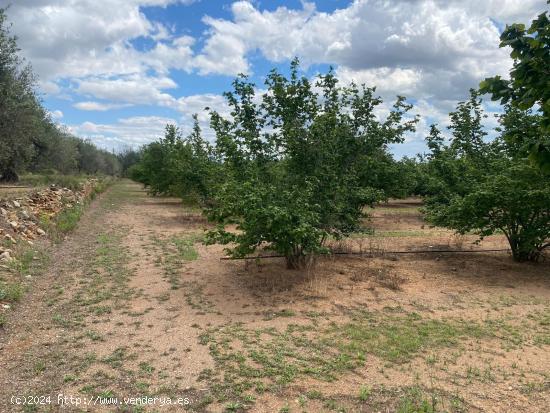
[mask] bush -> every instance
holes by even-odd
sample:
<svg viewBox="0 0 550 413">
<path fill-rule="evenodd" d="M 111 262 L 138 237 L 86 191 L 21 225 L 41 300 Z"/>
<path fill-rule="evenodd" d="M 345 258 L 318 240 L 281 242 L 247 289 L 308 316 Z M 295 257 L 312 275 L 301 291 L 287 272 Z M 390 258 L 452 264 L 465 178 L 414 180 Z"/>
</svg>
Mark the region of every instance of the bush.
<svg viewBox="0 0 550 413">
<path fill-rule="evenodd" d="M 483 115 L 476 93 L 472 93 L 471 101 L 459 103 L 456 112 L 451 113 L 453 138 L 448 146 L 443 145 L 437 130 L 433 128 L 428 143 L 432 150 L 430 157 L 429 170 L 432 177 L 431 193 L 426 200 L 427 217 L 432 223 L 453 229 L 460 233 L 474 232 L 482 238 L 501 231 L 508 240 L 515 261 L 537 261 L 544 249 L 550 247 L 550 181 L 541 169 L 526 162 L 531 142 L 544 134 L 540 117 L 508 106 L 504 115 L 500 117 L 500 136 L 491 142 L 483 142 L 484 133 L 481 123 Z M 521 134 L 521 140 L 516 139 L 517 133 Z"/>
<path fill-rule="evenodd" d="M 364 206 L 372 204 L 384 198 L 385 179 L 374 176 L 372 165 L 392 162 L 386 146 L 402 141 L 404 132 L 414 129 L 416 118 L 406 119 L 406 114 L 411 108 L 400 96 L 385 120 L 379 121 L 374 112 L 383 101 L 374 96 L 374 89 L 352 85 L 348 88 L 340 87 L 333 72 L 320 76 L 314 86 L 307 78 L 298 76 L 298 61 L 292 62 L 289 80 L 274 70 L 269 74 L 266 81 L 267 92 L 257 99 L 254 87 L 243 75 L 233 82 L 234 91 L 225 94 L 232 111 L 229 120 L 211 111 L 211 125 L 216 133 L 216 144 L 214 151 L 223 165 L 223 180 L 213 192 L 211 205 L 207 212 L 208 217 L 220 225 L 209 234 L 209 242 L 236 243 L 228 251 L 232 256 L 241 257 L 253 252 L 259 247 L 275 251 L 284 255 L 290 268 L 297 268 L 305 263 L 307 254 L 326 253 L 325 241 L 330 237 L 341 238 L 358 229 Z M 226 231 L 225 224 L 237 222 L 237 233 Z"/>
<path fill-rule="evenodd" d="M 63 174 L 53 173 L 26 174 L 21 176 L 19 182 L 24 185 L 35 186 L 46 186 L 55 185 L 59 187 L 66 188 L 73 190 L 78 190 L 82 189 L 82 186 L 88 177 L 81 175 L 61 175 Z"/>
</svg>

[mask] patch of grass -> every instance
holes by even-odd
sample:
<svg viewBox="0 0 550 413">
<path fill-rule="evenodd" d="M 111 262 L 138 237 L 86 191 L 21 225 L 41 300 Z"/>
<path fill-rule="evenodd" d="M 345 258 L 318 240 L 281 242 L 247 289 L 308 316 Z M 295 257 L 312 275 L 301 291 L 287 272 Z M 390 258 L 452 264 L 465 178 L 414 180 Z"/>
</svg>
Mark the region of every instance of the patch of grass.
<svg viewBox="0 0 550 413">
<path fill-rule="evenodd" d="M 83 213 L 84 209 L 83 205 L 79 204 L 75 204 L 70 207 L 63 209 L 57 216 L 54 221 L 57 230 L 62 233 L 66 233 L 72 231 L 77 225 Z"/>
<path fill-rule="evenodd" d="M 204 290 L 204 285 L 196 281 L 186 281 L 182 284 L 185 290 L 184 295 L 185 295 L 187 304 L 193 309 L 205 313 L 216 313 L 215 307 L 213 303 L 205 297 Z"/>
<path fill-rule="evenodd" d="M 460 320 L 446 320 L 424 319 L 415 313 L 403 314 L 371 313 L 359 311 L 355 313 L 348 323 L 339 324 L 333 323 L 323 328 L 315 325 L 300 325 L 290 324 L 283 330 L 273 328 L 247 329 L 243 324 L 231 324 L 207 330 L 200 335 L 200 342 L 208 347 L 218 367 L 201 378 L 210 383 L 218 400 L 230 399 L 242 402 L 247 390 L 254 387 L 254 383 L 263 383 L 267 389 L 280 389 L 301 378 L 307 377 L 324 381 L 335 381 L 343 372 L 353 370 L 364 365 L 369 354 L 380 358 L 390 363 L 406 363 L 428 349 L 456 346 L 462 339 L 490 334 L 480 325 Z M 370 390 L 362 387 L 359 394 L 360 400 L 369 398 Z"/>
<path fill-rule="evenodd" d="M 447 320 L 425 319 L 415 313 L 410 313 L 405 316 L 383 315 L 365 312 L 359 312 L 354 316 L 352 321 L 342 326 L 336 325 L 330 329 L 328 342 L 334 342 L 342 352 L 350 357 L 360 355 L 373 354 L 390 362 L 401 363 L 408 361 L 414 357 L 423 349 L 432 349 L 438 347 L 449 347 L 457 344 L 460 339 L 466 337 L 480 337 L 488 334 L 483 328 L 475 323 L 458 320 Z"/>
<path fill-rule="evenodd" d="M 154 369 L 155 370 L 153 366 L 146 362 L 141 362 L 139 365 L 140 370 L 144 373 L 149 374 L 149 375 L 153 373 Z"/>
<path fill-rule="evenodd" d="M 195 250 L 194 245 L 196 243 L 201 242 L 204 238 L 202 234 L 188 234 L 178 237 L 172 237 L 170 240 L 176 248 L 178 252 L 180 257 L 185 261 L 192 261 L 198 259 L 199 256 L 197 251 Z"/>
<path fill-rule="evenodd" d="M 90 330 L 86 332 L 86 337 L 93 341 L 103 341 L 103 340 L 102 336 L 98 333 L 92 330 Z"/>
<path fill-rule="evenodd" d="M 386 216 L 399 215 L 421 215 L 420 207 L 413 207 L 415 206 L 407 207 L 396 208 L 386 207 L 377 207 L 371 208 L 367 208 L 367 213 L 376 213 L 381 214 Z"/>
<path fill-rule="evenodd" d="M 71 326 L 71 322 L 61 315 L 62 314 L 56 313 L 52 318 L 53 322 L 58 325 L 63 327 L 67 328 Z"/>
<path fill-rule="evenodd" d="M 398 404 L 397 413 L 435 413 L 439 411 L 437 407 L 438 406 L 438 402 L 437 398 L 433 395 L 429 398 L 419 389 L 413 388 L 408 391 L 406 395 L 402 397 Z"/>
<path fill-rule="evenodd" d="M 22 296 L 24 291 L 24 287 L 18 282 L 8 282 L 0 281 L 0 301 L 16 302 L 20 300 Z"/>
<path fill-rule="evenodd" d="M 46 370 L 46 366 L 44 362 L 45 361 L 40 360 L 36 362 L 35 363 L 33 369 L 34 372 L 37 373 L 41 373 L 45 371 Z"/>
<path fill-rule="evenodd" d="M 358 399 L 363 402 L 367 401 L 369 398 L 371 394 L 371 389 L 365 386 L 361 386 L 359 390 Z"/>
<path fill-rule="evenodd" d="M 68 374 L 63 377 L 63 381 L 64 383 L 68 383 L 73 382 L 77 380 L 77 377 L 73 375 Z"/>
<path fill-rule="evenodd" d="M 166 278 L 168 278 L 172 289 L 178 289 L 180 286 L 180 269 L 185 262 L 196 260 L 199 256 L 193 244 L 200 242 L 205 237 L 201 234 L 193 233 L 187 233 L 182 235 L 172 237 L 167 239 L 163 239 L 156 237 L 152 237 L 153 245 L 159 249 L 162 255 L 158 257 L 157 263 L 163 266 Z"/>
<path fill-rule="evenodd" d="M 126 347 L 122 347 L 115 349 L 110 355 L 102 359 L 103 362 L 109 365 L 114 368 L 118 368 L 122 366 L 122 362 L 126 359 L 128 358 L 127 349 Z"/>
<path fill-rule="evenodd" d="M 82 188 L 82 186 L 88 177 L 84 175 L 65 175 L 56 173 L 52 171 L 50 174 L 50 172 L 34 174 L 31 173 L 20 176 L 19 183 L 23 185 L 34 186 L 48 186 L 53 184 L 62 188 L 64 187 L 73 190 L 78 190 Z"/>
<path fill-rule="evenodd" d="M 533 340 L 534 344 L 539 345 L 550 345 L 550 332 L 548 333 L 542 333 L 535 335 L 534 339 Z"/>
</svg>

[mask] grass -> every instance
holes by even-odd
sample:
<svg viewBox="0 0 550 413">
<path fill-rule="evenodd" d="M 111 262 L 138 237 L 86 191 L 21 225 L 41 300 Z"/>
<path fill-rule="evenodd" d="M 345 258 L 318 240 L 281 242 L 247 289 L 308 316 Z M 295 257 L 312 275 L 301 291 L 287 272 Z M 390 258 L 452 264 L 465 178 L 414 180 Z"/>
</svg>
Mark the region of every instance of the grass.
<svg viewBox="0 0 550 413">
<path fill-rule="evenodd" d="M 242 402 L 250 391 L 259 388 L 263 391 L 277 391 L 296 381 L 307 377 L 322 381 L 334 381 L 344 373 L 365 365 L 369 356 L 375 356 L 391 364 L 399 365 L 412 360 L 428 349 L 458 346 L 463 339 L 481 337 L 489 333 L 480 325 L 460 320 L 446 320 L 424 319 L 415 313 L 402 314 L 372 313 L 360 311 L 355 313 L 348 323 L 332 323 L 322 328 L 314 325 L 300 325 L 290 324 L 283 330 L 273 328 L 249 329 L 241 324 L 230 324 L 205 331 L 200 337 L 201 344 L 208 346 L 217 366 L 216 372 L 210 371 L 203 379 L 211 385 L 219 401 L 227 400 Z M 370 389 L 362 388 L 358 399 L 368 400 Z M 411 411 L 405 404 L 404 412 Z"/>
<path fill-rule="evenodd" d="M 173 290 L 180 289 L 180 269 L 184 263 L 198 259 L 199 255 L 194 246 L 195 243 L 201 242 L 203 238 L 203 234 L 198 233 L 188 233 L 177 236 L 174 236 L 166 239 L 162 239 L 157 237 L 152 237 L 153 245 L 159 249 L 160 255 L 157 263 L 161 263 L 164 269 L 165 276 L 169 281 Z"/>
<path fill-rule="evenodd" d="M 84 207 L 80 204 L 76 204 L 68 208 L 63 209 L 58 215 L 55 220 L 56 226 L 58 230 L 62 233 L 66 233 L 72 231 L 77 225 L 83 213 Z"/>
<path fill-rule="evenodd" d="M 376 213 L 381 214 L 385 216 L 400 215 L 409 215 L 413 216 L 416 215 L 421 216 L 421 207 L 416 207 L 412 206 L 410 207 L 393 208 L 389 207 L 381 207 L 367 208 L 366 211 L 369 214 Z"/>
<path fill-rule="evenodd" d="M 83 184 L 89 177 L 85 175 L 65 175 L 52 172 L 51 173 L 27 174 L 21 176 L 18 184 L 32 186 L 44 186 L 55 185 L 59 187 L 64 187 L 73 190 L 77 190 L 81 189 Z"/>
<path fill-rule="evenodd" d="M 360 401 L 365 402 L 368 400 L 371 395 L 372 391 L 371 389 L 365 386 L 361 386 L 360 390 L 359 391 L 358 397 Z"/>
<path fill-rule="evenodd" d="M 341 351 L 348 356 L 372 354 L 390 362 L 403 363 L 410 360 L 418 354 L 421 350 L 439 347 L 449 347 L 457 344 L 462 337 L 478 337 L 489 334 L 483 327 L 471 322 L 466 322 L 459 320 L 447 320 L 425 319 L 415 313 L 409 313 L 404 316 L 384 315 L 366 312 L 357 313 L 351 322 L 343 325 L 336 325 L 329 329 L 330 340 L 334 340 Z"/>
<path fill-rule="evenodd" d="M 0 301 L 15 302 L 19 301 L 23 295 L 24 289 L 21 283 L 17 282 L 13 282 L 9 283 L 9 282 L 0 281 Z"/>
<path fill-rule="evenodd" d="M 113 181 L 113 179 L 109 177 L 102 177 L 97 179 L 92 188 L 88 198 L 84 199 L 82 203 L 70 204 L 64 200 L 65 206 L 54 219 L 47 216 L 40 216 L 40 224 L 50 235 L 55 241 L 60 241 L 64 235 L 74 230 L 78 224 L 85 210 L 88 203 L 99 193 L 104 192 Z M 84 177 L 77 187 L 69 187 L 69 189 L 81 189 L 86 177 Z M 67 180 L 72 177 L 66 176 Z"/>
</svg>

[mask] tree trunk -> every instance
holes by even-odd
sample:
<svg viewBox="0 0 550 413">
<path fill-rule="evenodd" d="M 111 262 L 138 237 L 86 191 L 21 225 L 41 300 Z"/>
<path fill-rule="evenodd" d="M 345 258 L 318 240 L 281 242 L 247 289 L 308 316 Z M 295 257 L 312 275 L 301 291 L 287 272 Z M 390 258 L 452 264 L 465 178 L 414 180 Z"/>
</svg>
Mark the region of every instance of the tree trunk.
<svg viewBox="0 0 550 413">
<path fill-rule="evenodd" d="M 305 256 L 300 253 L 301 254 L 294 254 L 286 256 L 287 269 L 300 269 L 304 268 L 305 264 Z"/>
<path fill-rule="evenodd" d="M 16 182 L 19 180 L 19 176 L 15 170 L 11 168 L 8 168 L 3 171 L 1 176 L 0 178 L 0 182 Z"/>
<path fill-rule="evenodd" d="M 541 252 L 535 245 L 525 245 L 526 243 L 521 241 L 517 235 L 513 235 L 508 238 L 510 246 L 512 252 L 513 260 L 517 262 L 528 262 L 526 261 L 536 262 L 539 260 Z"/>
</svg>

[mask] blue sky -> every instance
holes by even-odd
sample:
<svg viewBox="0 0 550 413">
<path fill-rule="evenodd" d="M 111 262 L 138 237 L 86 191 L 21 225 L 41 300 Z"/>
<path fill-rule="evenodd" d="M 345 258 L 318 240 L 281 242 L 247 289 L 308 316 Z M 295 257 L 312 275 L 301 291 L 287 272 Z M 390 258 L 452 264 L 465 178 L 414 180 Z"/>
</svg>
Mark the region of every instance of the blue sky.
<svg viewBox="0 0 550 413">
<path fill-rule="evenodd" d="M 393 0 L 325 0 L 312 2 L 292 0 L 257 1 L 173 0 L 24 0 L 11 5 L 7 12 L 23 54 L 32 64 L 39 77 L 39 86 L 45 105 L 55 120 L 80 136 L 89 138 L 101 147 L 117 150 L 127 145 L 136 147 L 160 137 L 166 122 L 178 124 L 184 132 L 189 130 L 191 115 L 197 111 L 207 138 L 213 139 L 203 107 L 209 106 L 227 114 L 227 108 L 221 96 L 237 73 L 247 73 L 261 90 L 264 75 L 274 67 L 286 73 L 290 59 L 297 56 L 301 59 L 305 76 L 312 77 L 333 65 L 341 83 L 354 81 L 376 87 L 385 102 L 379 114 L 382 118 L 398 93 L 407 96 L 422 117 L 417 132 L 407 137 L 407 142 L 392 149 L 397 156 L 413 155 L 424 150 L 423 139 L 431 122 L 445 126 L 448 113 L 483 77 L 507 73 L 511 64 L 507 51 L 498 47 L 500 30 L 508 23 L 527 22 L 548 7 L 545 0 Z M 487 111 L 498 111 L 498 106 L 487 104 Z M 0 0 L 0 6 L 6 6 L 8 1 Z"/>
</svg>

